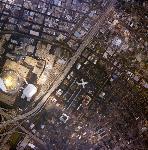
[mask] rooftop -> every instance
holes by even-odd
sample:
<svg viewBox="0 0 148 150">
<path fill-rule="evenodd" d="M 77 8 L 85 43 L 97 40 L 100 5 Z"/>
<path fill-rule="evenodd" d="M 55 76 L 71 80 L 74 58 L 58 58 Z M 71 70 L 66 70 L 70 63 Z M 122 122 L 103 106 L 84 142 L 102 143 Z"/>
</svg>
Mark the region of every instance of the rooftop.
<svg viewBox="0 0 148 150">
<path fill-rule="evenodd" d="M 148 133 L 148 107 L 147 98 L 148 80 L 147 76 L 148 72 L 147 55 L 148 55 L 147 26 L 148 2 L 143 0 L 0 0 L 0 74 L 1 79 L 6 78 L 5 71 L 10 70 L 15 73 L 15 77 L 8 73 L 10 85 L 15 92 L 5 92 L 5 89 L 1 87 L 9 82 L 0 82 L 1 119 L 1 138 L 2 142 L 1 147 L 6 147 L 5 145 L 18 149 L 23 145 L 25 149 L 50 149 L 55 150 L 59 149 L 64 150 L 68 149 L 101 150 L 109 149 L 113 150 L 144 149 L 148 149 Z M 17 83 L 19 83 L 18 89 L 15 89 Z M 15 80 L 19 76 L 20 82 Z"/>
</svg>

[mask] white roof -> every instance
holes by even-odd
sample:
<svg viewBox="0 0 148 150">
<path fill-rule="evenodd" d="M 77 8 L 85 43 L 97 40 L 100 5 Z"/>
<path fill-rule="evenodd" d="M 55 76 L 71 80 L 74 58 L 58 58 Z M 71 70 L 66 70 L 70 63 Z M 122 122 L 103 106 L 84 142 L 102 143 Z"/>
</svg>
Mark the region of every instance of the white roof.
<svg viewBox="0 0 148 150">
<path fill-rule="evenodd" d="M 5 92 L 7 91 L 5 90 L 7 90 L 5 85 L 3 79 L 0 78 L 0 89 Z"/>
<path fill-rule="evenodd" d="M 30 34 L 37 36 L 39 36 L 39 32 L 38 32 L 31 30 L 30 29 Z"/>
<path fill-rule="evenodd" d="M 32 123 L 31 122 L 30 128 L 33 129 L 35 125 Z"/>
<path fill-rule="evenodd" d="M 30 143 L 29 142 L 28 146 L 34 149 L 35 147 L 35 145 L 34 145 Z"/>
<path fill-rule="evenodd" d="M 31 97 L 37 92 L 37 88 L 32 84 L 28 84 L 26 88 L 23 90 L 23 94 L 27 97 Z"/>
<path fill-rule="evenodd" d="M 122 40 L 117 37 L 115 37 L 112 42 L 113 45 L 120 46 L 122 42 Z"/>
<path fill-rule="evenodd" d="M 44 129 L 45 125 L 41 125 L 41 129 Z"/>
<path fill-rule="evenodd" d="M 63 113 L 61 117 L 60 118 L 61 121 L 65 123 L 68 121 L 69 117 L 69 116 L 64 113 Z M 65 118 L 64 119 L 64 117 L 65 117 Z"/>
</svg>

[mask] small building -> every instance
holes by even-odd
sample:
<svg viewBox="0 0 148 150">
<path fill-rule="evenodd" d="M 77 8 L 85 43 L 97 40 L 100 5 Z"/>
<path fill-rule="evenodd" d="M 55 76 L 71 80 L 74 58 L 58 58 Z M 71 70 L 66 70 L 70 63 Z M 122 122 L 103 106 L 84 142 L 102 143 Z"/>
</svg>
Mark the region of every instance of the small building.
<svg viewBox="0 0 148 150">
<path fill-rule="evenodd" d="M 31 139 L 27 136 L 25 136 L 25 138 L 17 144 L 16 150 L 24 150 L 28 144 L 30 140 Z"/>
<path fill-rule="evenodd" d="M 60 116 L 60 121 L 64 123 L 66 123 L 69 119 L 70 117 L 64 113 L 63 113 L 61 117 Z"/>
</svg>

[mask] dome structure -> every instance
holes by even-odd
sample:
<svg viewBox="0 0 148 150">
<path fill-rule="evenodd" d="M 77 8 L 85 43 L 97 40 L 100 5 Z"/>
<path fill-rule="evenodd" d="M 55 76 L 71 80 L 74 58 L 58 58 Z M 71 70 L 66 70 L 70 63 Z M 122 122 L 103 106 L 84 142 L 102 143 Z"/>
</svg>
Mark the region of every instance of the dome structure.
<svg viewBox="0 0 148 150">
<path fill-rule="evenodd" d="M 28 84 L 23 91 L 23 93 L 21 97 L 22 98 L 24 99 L 26 96 L 28 102 L 29 101 L 30 101 L 33 96 L 33 94 L 34 96 L 37 91 L 37 88 L 32 84 Z"/>
<path fill-rule="evenodd" d="M 20 86 L 20 80 L 19 76 L 15 71 L 11 70 L 7 70 L 3 72 L 1 78 L 2 84 L 1 84 L 3 87 L 2 91 L 10 94 L 13 94 L 17 92 Z"/>
</svg>

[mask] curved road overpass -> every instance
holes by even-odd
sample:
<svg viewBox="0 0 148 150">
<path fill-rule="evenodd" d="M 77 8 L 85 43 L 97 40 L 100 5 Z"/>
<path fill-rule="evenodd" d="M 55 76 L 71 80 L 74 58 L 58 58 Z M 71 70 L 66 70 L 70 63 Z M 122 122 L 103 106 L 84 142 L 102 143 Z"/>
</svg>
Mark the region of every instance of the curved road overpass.
<svg viewBox="0 0 148 150">
<path fill-rule="evenodd" d="M 37 104 L 37 106 L 30 111 L 21 115 L 19 115 L 16 117 L 10 120 L 3 122 L 0 124 L 0 128 L 7 126 L 9 124 L 15 123 L 20 120 L 24 119 L 28 117 L 30 117 L 40 112 L 43 107 L 44 109 L 44 105 L 48 102 L 48 98 L 55 90 L 61 83 L 77 60 L 85 48 L 92 40 L 95 35 L 99 30 L 100 27 L 107 17 L 113 11 L 115 2 L 116 2 L 115 0 L 111 0 L 110 2 L 109 0 L 109 4 L 104 13 L 102 16 L 98 16 L 96 23 L 92 28 L 89 33 L 88 33 L 84 39 L 84 40 L 73 57 L 71 58 L 69 63 L 68 64 L 66 68 L 58 79 L 54 82 L 52 87 L 49 90 L 43 97 L 41 101 Z"/>
</svg>

